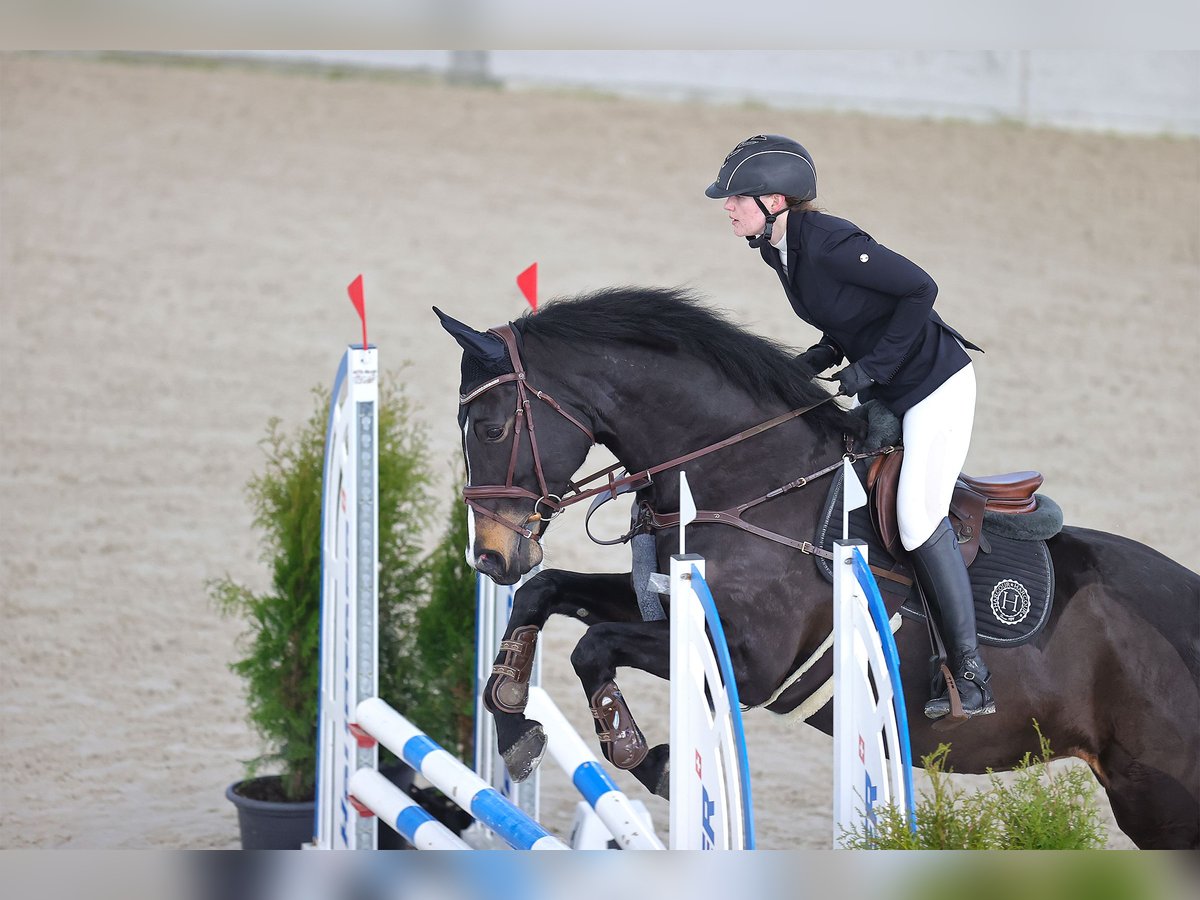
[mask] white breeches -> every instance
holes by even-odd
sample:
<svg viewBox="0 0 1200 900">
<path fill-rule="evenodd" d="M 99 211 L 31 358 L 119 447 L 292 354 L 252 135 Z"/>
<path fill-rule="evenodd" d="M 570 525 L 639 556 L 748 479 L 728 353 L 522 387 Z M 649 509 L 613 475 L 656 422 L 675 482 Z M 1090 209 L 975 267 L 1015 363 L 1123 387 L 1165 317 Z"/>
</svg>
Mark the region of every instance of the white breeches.
<svg viewBox="0 0 1200 900">
<path fill-rule="evenodd" d="M 976 394 L 976 383 L 973 367 L 969 364 L 952 376 L 930 395 L 907 411 L 902 420 L 904 453 L 897 491 L 897 513 L 901 542 L 907 551 L 923 545 L 948 512 L 954 486 L 965 462 L 971 438 Z"/>
</svg>

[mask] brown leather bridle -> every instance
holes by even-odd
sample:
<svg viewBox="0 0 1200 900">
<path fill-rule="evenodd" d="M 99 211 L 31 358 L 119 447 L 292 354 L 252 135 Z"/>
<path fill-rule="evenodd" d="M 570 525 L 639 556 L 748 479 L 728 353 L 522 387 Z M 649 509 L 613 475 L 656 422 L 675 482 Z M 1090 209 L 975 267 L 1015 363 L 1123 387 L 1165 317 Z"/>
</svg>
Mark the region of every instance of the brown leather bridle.
<svg viewBox="0 0 1200 900">
<path fill-rule="evenodd" d="M 502 384 L 516 383 L 517 404 L 514 416 L 512 446 L 505 485 L 465 486 L 463 492 L 464 500 L 474 512 L 518 533 L 527 539 L 538 540 L 541 535 L 526 525 L 543 518 L 539 510 L 544 504 L 550 511 L 548 518 L 553 519 L 570 502 L 549 491 L 538 447 L 531 395 L 544 402 L 582 431 L 593 445 L 596 441 L 592 431 L 551 397 L 528 383 L 513 329 L 507 325 L 488 330 L 504 341 L 514 371 L 491 380 L 460 397 L 458 405 L 463 406 Z M 522 498 L 534 500 L 533 511 L 523 524 L 519 525 L 496 514 L 482 506 L 478 501 L 488 499 L 517 499 Z M 540 494 L 513 484 L 522 431 L 527 431 Z"/>
</svg>

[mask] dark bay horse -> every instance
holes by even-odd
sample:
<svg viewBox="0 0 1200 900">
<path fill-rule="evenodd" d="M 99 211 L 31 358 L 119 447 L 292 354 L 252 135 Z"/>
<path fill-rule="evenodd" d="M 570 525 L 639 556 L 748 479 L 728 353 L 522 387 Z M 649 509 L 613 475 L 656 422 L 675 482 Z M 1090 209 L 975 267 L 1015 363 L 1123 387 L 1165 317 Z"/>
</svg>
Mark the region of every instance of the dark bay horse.
<svg viewBox="0 0 1200 900">
<path fill-rule="evenodd" d="M 801 416 L 685 464 L 698 508 L 721 511 L 840 460 L 846 433 L 860 433 L 860 420 L 838 407 L 823 388 L 797 372 L 790 351 L 740 328 L 681 291 L 625 288 L 554 302 L 496 332 L 478 332 L 442 315 L 443 324 L 464 347 L 461 417 L 469 484 L 464 493 L 473 510 L 471 558 L 477 569 L 502 584 L 512 584 L 542 560 L 539 539 L 555 514 L 586 487 L 571 481 L 594 440 L 608 448 L 628 473 L 641 473 L 796 409 L 816 406 Z M 1034 717 L 1058 754 L 1083 758 L 1106 790 L 1119 826 L 1141 848 L 1197 848 L 1200 843 L 1200 577 L 1147 546 L 1113 534 L 1068 526 L 1049 542 L 1056 575 L 1053 617 L 1033 642 L 1015 648 L 987 648 L 999 712 L 963 726 L 952 734 L 956 772 L 1010 769 L 1027 752 L 1037 753 Z M 571 657 L 592 708 L 621 665 L 669 677 L 669 622 L 643 620 L 628 573 L 592 575 L 547 569 L 519 589 L 496 669 L 486 688 L 506 762 L 517 781 L 531 773 L 545 746 L 540 724 L 525 717 L 523 675 L 532 659 L 538 633 L 552 613 L 572 616 L 589 626 Z M 699 524 L 689 527 L 688 549 L 706 557 L 743 704 L 761 705 L 819 646 L 832 629 L 831 591 L 809 555 L 734 528 Z M 910 625 L 896 634 L 909 710 L 914 759 L 935 750 L 940 739 L 919 711 L 929 688 L 929 644 L 924 628 Z M 745 516 L 758 527 L 812 541 L 827 479 L 758 505 Z M 625 758 L 615 730 L 632 728 L 632 706 L 614 692 L 623 721 L 598 718 L 605 756 L 634 773 L 650 790 L 665 795 L 668 749 L 664 744 Z M 678 510 L 677 466 L 632 486 L 660 513 Z M 657 571 L 666 572 L 678 540 L 673 528 L 656 532 Z M 826 704 L 809 722 L 831 734 L 833 704 Z M 797 705 L 786 691 L 768 707 L 783 714 Z"/>
</svg>

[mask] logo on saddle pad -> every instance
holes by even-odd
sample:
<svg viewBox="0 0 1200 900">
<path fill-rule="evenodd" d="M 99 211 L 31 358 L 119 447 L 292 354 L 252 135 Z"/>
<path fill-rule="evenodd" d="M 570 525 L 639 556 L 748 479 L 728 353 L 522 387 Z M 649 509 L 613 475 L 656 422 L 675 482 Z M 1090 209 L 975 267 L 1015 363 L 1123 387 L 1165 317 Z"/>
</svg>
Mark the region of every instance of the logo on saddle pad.
<svg viewBox="0 0 1200 900">
<path fill-rule="evenodd" d="M 997 583 L 991 592 L 990 603 L 992 611 L 998 621 L 1008 625 L 1014 625 L 1023 621 L 1029 613 L 1031 608 L 1031 600 L 1029 592 L 1020 582 L 1010 579 L 1004 579 Z"/>
</svg>

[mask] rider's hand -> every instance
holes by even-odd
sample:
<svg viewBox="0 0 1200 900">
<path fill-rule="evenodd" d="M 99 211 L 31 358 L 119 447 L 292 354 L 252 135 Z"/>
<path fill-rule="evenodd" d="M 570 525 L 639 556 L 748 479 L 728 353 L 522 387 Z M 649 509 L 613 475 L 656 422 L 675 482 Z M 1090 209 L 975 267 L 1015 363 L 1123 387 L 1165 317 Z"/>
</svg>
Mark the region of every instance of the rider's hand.
<svg viewBox="0 0 1200 900">
<path fill-rule="evenodd" d="M 826 370 L 837 362 L 839 355 L 835 349 L 826 344 L 817 344 L 795 357 L 794 362 L 800 366 L 808 373 L 816 374 Z"/>
<path fill-rule="evenodd" d="M 853 396 L 873 384 L 874 380 L 862 370 L 859 363 L 854 363 L 840 370 L 832 377 L 840 383 L 838 394 L 848 396 Z"/>
</svg>

